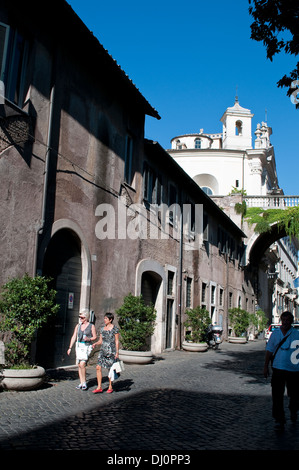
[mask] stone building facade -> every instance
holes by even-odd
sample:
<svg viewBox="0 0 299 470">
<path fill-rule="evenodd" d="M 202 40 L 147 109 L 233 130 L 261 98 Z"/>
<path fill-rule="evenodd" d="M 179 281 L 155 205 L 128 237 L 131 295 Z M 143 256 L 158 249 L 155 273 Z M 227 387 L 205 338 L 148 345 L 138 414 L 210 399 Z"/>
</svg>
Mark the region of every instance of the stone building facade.
<svg viewBox="0 0 299 470">
<path fill-rule="evenodd" d="M 96 330 L 102 325 L 104 314 L 119 307 L 127 294 L 143 295 L 147 302 L 153 302 L 157 311 L 157 320 L 151 346 L 154 353 L 180 347 L 184 332 L 183 324 L 185 308 L 205 304 L 211 314 L 211 321 L 222 324 L 227 335 L 227 310 L 232 297 L 237 298 L 245 291 L 251 303 L 255 297 L 251 280 L 244 280 L 242 261 L 244 233 L 198 186 L 158 143 L 144 139 L 144 122 L 147 115 L 159 119 L 159 115 L 64 0 L 52 1 L 44 23 L 44 3 L 33 1 L 3 0 L 0 7 L 1 55 L 1 79 L 4 91 L 0 124 L 0 152 L 1 284 L 14 276 L 43 274 L 52 277 L 61 309 L 54 322 L 38 333 L 35 358 L 42 366 L 53 367 L 74 363 L 74 356 L 67 357 L 66 350 L 80 310 L 86 309 L 95 311 Z"/>
</svg>

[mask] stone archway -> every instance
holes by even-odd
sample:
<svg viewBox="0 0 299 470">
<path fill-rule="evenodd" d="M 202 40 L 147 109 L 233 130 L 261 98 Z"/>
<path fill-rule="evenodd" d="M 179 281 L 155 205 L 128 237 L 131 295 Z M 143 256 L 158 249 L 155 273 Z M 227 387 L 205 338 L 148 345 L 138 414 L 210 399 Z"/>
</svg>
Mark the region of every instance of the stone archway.
<svg viewBox="0 0 299 470">
<path fill-rule="evenodd" d="M 79 227 L 74 223 L 67 220 L 63 219 L 56 222 L 53 226 L 50 240 L 44 250 L 42 270 L 43 275 L 50 276 L 53 280 L 53 286 L 57 291 L 57 301 L 60 305 L 60 309 L 58 315 L 44 328 L 38 332 L 36 355 L 37 362 L 47 368 L 71 365 L 75 363 L 75 351 L 73 350 L 71 356 L 66 356 L 66 351 L 75 326 L 78 321 L 78 313 L 84 309 L 89 309 L 91 269 L 91 265 L 89 253 L 85 239 Z"/>
<path fill-rule="evenodd" d="M 43 275 L 50 276 L 53 280 L 53 287 L 57 292 L 56 300 L 60 307 L 59 311 L 55 318 L 48 323 L 38 334 L 37 347 L 37 362 L 47 368 L 52 368 L 75 363 L 74 350 L 71 356 L 66 355 L 67 348 L 77 322 L 80 309 L 81 285 L 82 272 L 81 255 L 81 246 L 80 241 L 74 233 L 68 230 L 59 230 L 52 238 L 49 244 L 44 258 Z"/>
<path fill-rule="evenodd" d="M 165 348 L 165 301 L 166 277 L 164 269 L 158 262 L 151 260 L 142 260 L 138 265 L 136 269 L 135 295 L 143 295 L 146 302 L 150 301 L 154 304 L 157 314 L 155 331 L 151 343 L 151 349 L 154 354 L 161 353 Z"/>
<path fill-rule="evenodd" d="M 279 230 L 277 224 L 273 224 L 271 227 L 271 230 L 261 234 L 255 233 L 252 234 L 247 244 L 246 257 L 246 265 L 250 264 L 254 266 L 254 265 L 258 265 L 263 255 L 270 246 L 276 241 L 286 236 L 286 232 L 283 228 Z"/>
</svg>

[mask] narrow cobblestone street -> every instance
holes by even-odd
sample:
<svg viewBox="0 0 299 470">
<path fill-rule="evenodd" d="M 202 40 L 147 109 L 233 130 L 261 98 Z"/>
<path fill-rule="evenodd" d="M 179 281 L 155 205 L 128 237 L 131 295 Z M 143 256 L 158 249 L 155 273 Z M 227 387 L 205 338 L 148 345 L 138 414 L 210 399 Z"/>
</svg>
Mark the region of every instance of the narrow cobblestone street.
<svg viewBox="0 0 299 470">
<path fill-rule="evenodd" d="M 299 450 L 299 424 L 292 424 L 286 409 L 287 423 L 284 433 L 275 433 L 271 413 L 271 391 L 270 380 L 266 381 L 262 375 L 265 341 L 259 340 L 238 345 L 223 342 L 218 351 L 210 350 L 204 353 L 193 353 L 178 351 L 164 353 L 148 366 L 128 365 L 114 386 L 115 391 L 110 395 L 105 393 L 108 384 L 106 375 L 104 382 L 104 393 L 95 395 L 91 392 L 96 386 L 96 365 L 88 366 L 88 391 L 80 391 L 75 388 L 78 382 L 77 369 L 69 369 L 49 372 L 49 382 L 41 389 L 29 392 L 0 392 L 0 450 L 55 450 L 156 451 L 235 450 Z"/>
</svg>

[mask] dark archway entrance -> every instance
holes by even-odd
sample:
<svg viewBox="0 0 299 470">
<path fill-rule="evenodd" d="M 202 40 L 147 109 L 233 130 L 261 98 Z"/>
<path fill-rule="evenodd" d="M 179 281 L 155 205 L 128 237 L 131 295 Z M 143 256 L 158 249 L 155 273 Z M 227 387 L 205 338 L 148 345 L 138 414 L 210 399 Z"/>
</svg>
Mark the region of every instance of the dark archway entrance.
<svg viewBox="0 0 299 470">
<path fill-rule="evenodd" d="M 78 237 L 70 230 L 66 229 L 62 229 L 53 236 L 49 244 L 44 258 L 43 271 L 43 275 L 53 277 L 53 286 L 57 291 L 57 302 L 60 306 L 59 314 L 44 328 L 38 333 L 37 348 L 37 362 L 44 367 L 49 368 L 70 365 L 75 363 L 75 352 L 74 347 L 71 355 L 67 356 L 66 352 L 74 329 L 78 321 L 78 317 L 80 305 L 82 271 L 81 254 L 81 243 Z"/>
<path fill-rule="evenodd" d="M 161 279 L 159 275 L 153 272 L 144 272 L 142 276 L 141 287 L 141 293 L 143 297 L 145 304 L 148 305 L 152 304 L 155 306 L 158 293 L 161 282 Z"/>
<path fill-rule="evenodd" d="M 275 225 L 271 226 L 271 230 L 261 234 L 259 236 L 254 243 L 251 248 L 249 256 L 249 261 L 251 265 L 255 266 L 259 264 L 264 254 L 269 247 L 276 241 L 286 236 L 286 233 L 283 227 L 280 231 L 276 223 Z"/>
</svg>

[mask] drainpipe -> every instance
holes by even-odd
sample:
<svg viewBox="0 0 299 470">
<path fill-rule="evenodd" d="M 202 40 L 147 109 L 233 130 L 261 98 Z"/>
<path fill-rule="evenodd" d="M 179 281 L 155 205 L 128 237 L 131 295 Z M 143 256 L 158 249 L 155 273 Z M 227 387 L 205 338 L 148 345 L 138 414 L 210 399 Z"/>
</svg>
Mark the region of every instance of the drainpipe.
<svg viewBox="0 0 299 470">
<path fill-rule="evenodd" d="M 181 333 L 182 311 L 182 285 L 183 263 L 183 212 L 181 207 L 181 225 L 180 242 L 179 251 L 180 249 L 179 258 L 179 273 L 178 294 L 179 295 L 178 302 L 178 336 L 177 345 L 178 349 L 181 349 Z"/>
<path fill-rule="evenodd" d="M 243 152 L 242 159 L 242 195 L 244 192 L 244 177 L 245 177 L 244 173 L 245 169 L 244 171 L 245 157 L 245 152 Z"/>
<path fill-rule="evenodd" d="M 48 182 L 50 159 L 50 151 L 52 135 L 53 115 L 54 103 L 55 85 L 53 85 L 51 89 L 50 98 L 50 104 L 48 124 L 48 129 L 46 149 L 45 165 L 44 176 L 43 195 L 42 204 L 42 211 L 41 224 L 37 227 L 36 232 L 33 269 L 33 276 L 36 276 L 39 244 L 38 241 L 39 235 L 43 233 L 44 228 L 45 224 L 46 210 L 47 197 L 48 187 Z"/>
</svg>

